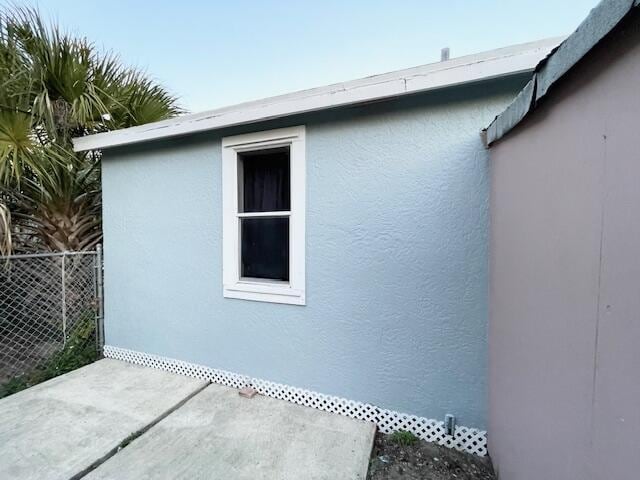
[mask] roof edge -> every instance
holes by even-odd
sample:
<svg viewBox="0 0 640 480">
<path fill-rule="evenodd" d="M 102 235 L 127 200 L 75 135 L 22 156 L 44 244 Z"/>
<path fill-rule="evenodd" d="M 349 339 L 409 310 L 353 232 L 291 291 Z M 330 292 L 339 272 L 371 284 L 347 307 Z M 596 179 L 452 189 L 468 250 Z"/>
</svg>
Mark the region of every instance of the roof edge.
<svg viewBox="0 0 640 480">
<path fill-rule="evenodd" d="M 129 128 L 80 137 L 72 139 L 75 152 L 109 148 L 162 139 L 270 120 L 293 115 L 399 97 L 408 94 L 425 92 L 443 88 L 499 78 L 533 71 L 536 63 L 561 41 L 561 36 L 529 43 L 511 46 L 425 65 L 336 84 L 301 91 L 254 101 Z"/>
<path fill-rule="evenodd" d="M 597 6 L 593 8 L 577 29 L 536 66 L 533 77 L 504 111 L 496 116 L 489 126 L 483 130 L 483 135 L 485 146 L 489 147 L 495 142 L 501 139 L 523 120 L 537 105 L 555 83 L 561 78 L 622 21 L 632 10 L 640 5 L 640 0 L 603 0 Z"/>
</svg>

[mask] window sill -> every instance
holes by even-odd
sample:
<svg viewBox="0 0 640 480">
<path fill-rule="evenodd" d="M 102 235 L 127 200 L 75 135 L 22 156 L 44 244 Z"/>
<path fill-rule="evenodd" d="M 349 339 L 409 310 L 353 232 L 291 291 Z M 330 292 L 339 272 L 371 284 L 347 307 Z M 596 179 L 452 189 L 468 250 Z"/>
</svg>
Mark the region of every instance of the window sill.
<svg viewBox="0 0 640 480">
<path fill-rule="evenodd" d="M 224 285 L 223 294 L 224 298 L 229 298 L 285 304 L 302 305 L 306 304 L 304 292 L 300 290 L 293 289 L 287 284 L 268 283 L 256 282 L 240 281 L 231 285 Z"/>
</svg>

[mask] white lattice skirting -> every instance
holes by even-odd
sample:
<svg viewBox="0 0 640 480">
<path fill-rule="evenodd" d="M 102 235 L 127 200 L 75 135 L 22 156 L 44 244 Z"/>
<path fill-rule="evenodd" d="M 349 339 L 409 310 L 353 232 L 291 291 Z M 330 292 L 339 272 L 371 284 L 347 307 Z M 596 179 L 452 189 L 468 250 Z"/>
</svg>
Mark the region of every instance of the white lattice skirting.
<svg viewBox="0 0 640 480">
<path fill-rule="evenodd" d="M 214 383 L 236 388 L 251 386 L 263 395 L 330 412 L 361 420 L 374 422 L 381 432 L 388 434 L 400 430 L 410 431 L 424 440 L 484 457 L 487 452 L 487 442 L 486 431 L 456 425 L 454 435 L 447 435 L 443 421 L 414 416 L 380 408 L 373 405 L 319 393 L 208 367 L 168 358 L 111 346 L 105 346 L 103 352 L 105 357 L 116 359 L 209 381 Z"/>
</svg>

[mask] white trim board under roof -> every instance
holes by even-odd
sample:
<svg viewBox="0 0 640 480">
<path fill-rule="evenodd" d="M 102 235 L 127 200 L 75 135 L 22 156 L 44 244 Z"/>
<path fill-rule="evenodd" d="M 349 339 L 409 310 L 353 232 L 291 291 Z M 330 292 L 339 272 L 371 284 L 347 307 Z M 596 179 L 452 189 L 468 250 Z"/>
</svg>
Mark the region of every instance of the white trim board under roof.
<svg viewBox="0 0 640 480">
<path fill-rule="evenodd" d="M 511 46 L 476 54 L 346 82 L 301 91 L 194 114 L 186 115 L 162 121 L 124 129 L 75 138 L 73 142 L 75 151 L 83 151 L 113 147 L 173 137 L 280 118 L 303 113 L 397 97 L 405 95 L 529 72 L 555 47 L 561 42 L 562 38 L 552 38 L 534 42 Z"/>
</svg>

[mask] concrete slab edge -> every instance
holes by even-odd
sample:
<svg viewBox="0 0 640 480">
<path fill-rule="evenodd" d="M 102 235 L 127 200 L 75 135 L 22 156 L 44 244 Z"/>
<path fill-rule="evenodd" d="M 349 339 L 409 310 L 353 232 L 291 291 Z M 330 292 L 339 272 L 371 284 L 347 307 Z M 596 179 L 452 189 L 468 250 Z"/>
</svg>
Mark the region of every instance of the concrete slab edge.
<svg viewBox="0 0 640 480">
<path fill-rule="evenodd" d="M 107 345 L 103 352 L 105 357 L 124 361 L 212 382 L 218 384 L 240 389 L 249 385 L 263 395 L 291 402 L 297 404 L 354 418 L 375 423 L 381 432 L 387 434 L 400 430 L 410 431 L 421 439 L 447 447 L 481 456 L 487 455 L 487 431 L 463 426 L 456 426 L 453 435 L 448 435 L 444 422 L 381 408 L 375 405 L 324 394 L 222 370 L 170 358 Z"/>
<path fill-rule="evenodd" d="M 163 412 L 149 423 L 140 429 L 133 432 L 112 449 L 103 456 L 95 461 L 87 467 L 71 477 L 70 480 L 77 480 L 82 478 L 97 468 L 115 455 L 120 451 L 161 421 L 177 410 L 202 391 L 211 383 L 207 382 L 192 392 L 184 398 Z"/>
</svg>

